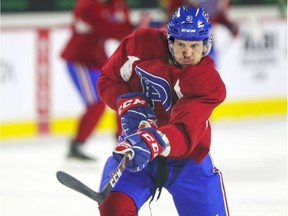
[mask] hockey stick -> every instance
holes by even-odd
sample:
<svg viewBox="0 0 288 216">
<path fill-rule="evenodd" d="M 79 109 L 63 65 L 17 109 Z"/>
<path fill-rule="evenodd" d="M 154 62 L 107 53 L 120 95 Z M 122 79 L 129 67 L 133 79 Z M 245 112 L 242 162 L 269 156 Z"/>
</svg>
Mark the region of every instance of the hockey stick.
<svg viewBox="0 0 288 216">
<path fill-rule="evenodd" d="M 57 172 L 56 175 L 59 182 L 68 187 L 85 195 L 95 201 L 99 203 L 99 204 L 103 202 L 104 200 L 114 187 L 119 180 L 122 174 L 126 168 L 129 161 L 129 153 L 123 157 L 123 158 L 117 167 L 115 171 L 111 174 L 111 178 L 110 179 L 101 192 L 96 192 L 80 181 L 72 176 L 64 172 L 60 171 Z"/>
</svg>

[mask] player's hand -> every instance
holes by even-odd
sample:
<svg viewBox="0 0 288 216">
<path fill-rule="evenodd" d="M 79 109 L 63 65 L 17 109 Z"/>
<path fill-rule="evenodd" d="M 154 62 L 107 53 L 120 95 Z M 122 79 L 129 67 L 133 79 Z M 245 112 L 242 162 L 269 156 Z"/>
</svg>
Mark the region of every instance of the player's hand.
<svg viewBox="0 0 288 216">
<path fill-rule="evenodd" d="M 141 128 L 150 127 L 156 129 L 157 129 L 157 126 L 155 121 L 151 120 L 148 119 L 146 122 L 145 120 L 140 122 L 139 125 L 138 129 L 139 128 L 140 129 Z M 118 138 L 118 143 L 120 143 L 124 141 L 127 136 L 124 132 L 125 131 L 122 131 Z"/>
<path fill-rule="evenodd" d="M 152 124 L 153 121 L 156 126 L 156 116 L 153 110 L 149 104 L 148 100 L 143 93 L 139 93 L 136 92 L 132 93 L 128 93 L 120 96 L 117 100 L 117 110 L 121 120 L 122 129 L 126 135 L 130 135 L 134 133 L 138 130 L 140 122 L 144 120 L 145 121 L 149 120 Z"/>
<path fill-rule="evenodd" d="M 163 134 L 161 134 L 156 130 L 152 128 L 140 128 L 137 133 L 131 135 L 126 137 L 125 140 L 117 145 L 114 150 L 113 153 L 114 158 L 119 162 L 125 154 L 130 153 L 130 160 L 128 164 L 127 169 L 132 172 L 137 172 L 142 170 L 148 163 L 148 162 L 152 160 L 159 155 L 167 156 L 170 151 L 170 146 L 168 140 L 164 138 Z"/>
</svg>

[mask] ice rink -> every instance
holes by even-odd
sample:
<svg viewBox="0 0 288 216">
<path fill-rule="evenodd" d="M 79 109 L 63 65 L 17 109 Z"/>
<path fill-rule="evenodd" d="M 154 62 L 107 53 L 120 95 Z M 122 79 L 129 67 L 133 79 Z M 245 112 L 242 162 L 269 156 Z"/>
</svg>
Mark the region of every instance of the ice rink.
<svg viewBox="0 0 288 216">
<path fill-rule="evenodd" d="M 99 215 L 96 202 L 77 192 L 65 187 L 58 182 L 55 176 L 56 171 L 61 170 L 69 173 L 96 190 L 98 190 L 98 186 L 105 159 L 111 152 L 114 144 L 112 134 L 96 133 L 89 141 L 86 149 L 98 158 L 98 162 L 90 164 L 67 160 L 65 157 L 67 149 L 68 137 L 45 137 L 37 139 L 31 139 L 16 141 L 2 141 L 1 146 L 0 168 L 1 172 L 1 197 L 0 216 L 80 216 L 95 216 Z M 287 123 L 285 118 L 270 119 L 246 120 L 234 122 L 212 122 L 213 132 L 211 152 L 216 165 L 223 173 L 231 216 L 287 216 Z M 164 189 L 160 200 L 151 204 L 153 216 L 173 216 L 177 214 L 170 196 Z M 150 216 L 150 210 L 148 205 L 144 205 L 138 214 L 142 216 Z M 199 216 L 193 214 L 191 209 L 191 216 Z"/>
</svg>

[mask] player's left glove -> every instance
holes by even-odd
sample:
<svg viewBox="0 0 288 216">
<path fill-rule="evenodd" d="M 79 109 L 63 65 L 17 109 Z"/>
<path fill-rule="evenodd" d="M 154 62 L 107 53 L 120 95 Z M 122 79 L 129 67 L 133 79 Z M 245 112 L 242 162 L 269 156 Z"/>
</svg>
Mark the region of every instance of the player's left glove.
<svg viewBox="0 0 288 216">
<path fill-rule="evenodd" d="M 148 100 L 143 93 L 137 92 L 132 92 L 120 96 L 117 100 L 117 108 L 118 114 L 121 118 L 121 124 L 125 134 L 130 135 L 134 133 L 139 129 L 139 125 L 141 121 L 149 121 L 150 124 L 155 124 L 156 126 L 156 116 L 153 110 L 150 105 Z"/>
<path fill-rule="evenodd" d="M 156 157 L 160 155 L 164 156 L 168 156 L 170 152 L 170 145 L 166 135 L 155 129 L 151 128 L 140 128 L 137 133 L 131 135 L 126 137 L 125 140 L 117 145 L 114 150 L 113 153 L 114 158 L 119 162 L 125 154 L 130 153 L 130 160 L 128 164 L 127 169 L 132 172 L 137 172 L 143 169 L 147 165 L 149 161 L 153 160 Z"/>
</svg>

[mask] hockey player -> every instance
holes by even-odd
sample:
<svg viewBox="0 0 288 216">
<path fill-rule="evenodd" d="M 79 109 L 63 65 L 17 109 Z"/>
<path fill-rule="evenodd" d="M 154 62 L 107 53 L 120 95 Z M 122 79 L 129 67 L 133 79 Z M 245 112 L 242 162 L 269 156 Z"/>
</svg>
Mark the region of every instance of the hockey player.
<svg viewBox="0 0 288 216">
<path fill-rule="evenodd" d="M 96 84 L 100 74 L 100 70 L 103 65 L 107 61 L 108 57 L 105 51 L 105 41 L 112 38 L 120 41 L 122 39 L 133 31 L 133 27 L 129 19 L 129 9 L 124 0 L 78 0 L 73 10 L 74 20 L 72 26 L 72 34 L 60 55 L 67 62 L 67 69 L 75 87 L 79 93 L 85 106 L 86 110 L 79 118 L 76 133 L 71 141 L 69 148 L 68 157 L 88 161 L 95 160 L 90 156 L 86 155 L 82 149 L 84 143 L 91 134 L 96 126 L 105 109 L 105 105 L 99 98 Z"/>
<path fill-rule="evenodd" d="M 194 216 L 229 215 L 225 195 L 222 176 L 219 170 L 214 166 L 209 152 L 211 141 L 211 129 L 209 118 L 214 109 L 225 100 L 226 88 L 219 74 L 215 69 L 213 61 L 208 55 L 212 44 L 211 32 L 212 28 L 209 18 L 208 13 L 201 8 L 190 8 L 180 7 L 169 20 L 167 32 L 154 28 L 139 29 L 125 38 L 103 68 L 98 83 L 99 95 L 108 106 L 117 111 L 121 118 L 124 138 L 115 148 L 112 156 L 107 159 L 104 169 L 100 187 L 101 191 L 124 154 L 129 154 L 130 160 L 128 166 L 111 192 L 99 206 L 100 214 L 104 216 L 137 215 L 140 208 L 147 201 L 153 199 L 157 189 L 160 194 L 163 187 L 172 195 L 178 214 L 182 216 Z"/>
</svg>

